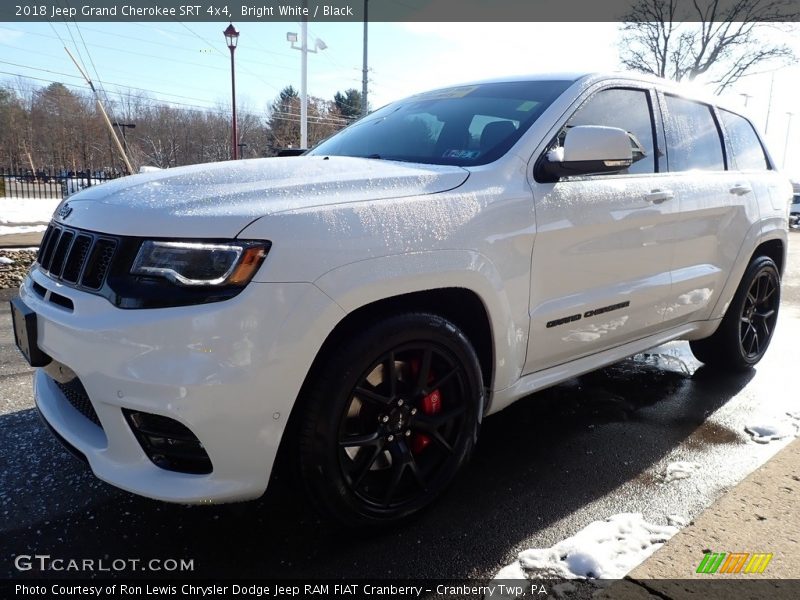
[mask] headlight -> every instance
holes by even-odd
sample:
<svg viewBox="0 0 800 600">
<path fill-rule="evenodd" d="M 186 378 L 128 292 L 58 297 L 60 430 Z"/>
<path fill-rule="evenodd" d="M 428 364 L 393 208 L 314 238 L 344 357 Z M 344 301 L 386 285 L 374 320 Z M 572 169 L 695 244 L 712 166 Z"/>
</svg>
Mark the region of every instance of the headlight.
<svg viewBox="0 0 800 600">
<path fill-rule="evenodd" d="M 242 286 L 248 283 L 261 264 L 269 249 L 269 243 L 261 242 L 230 242 L 220 243 L 157 241 L 143 241 L 134 261 L 130 272 L 135 275 L 164 278 L 180 286 Z"/>
</svg>

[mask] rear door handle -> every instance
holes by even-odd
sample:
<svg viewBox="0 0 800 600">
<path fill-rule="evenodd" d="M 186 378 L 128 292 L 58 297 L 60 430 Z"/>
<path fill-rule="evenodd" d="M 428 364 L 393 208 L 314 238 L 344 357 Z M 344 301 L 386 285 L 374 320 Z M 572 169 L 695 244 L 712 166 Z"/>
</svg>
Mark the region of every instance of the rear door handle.
<svg viewBox="0 0 800 600">
<path fill-rule="evenodd" d="M 742 184 L 736 184 L 729 190 L 731 194 L 742 196 L 752 192 L 752 187 Z"/>
<path fill-rule="evenodd" d="M 673 198 L 674 196 L 672 191 L 667 189 L 654 189 L 649 193 L 644 196 L 646 200 L 655 204 L 660 204 L 664 202 Z"/>
</svg>

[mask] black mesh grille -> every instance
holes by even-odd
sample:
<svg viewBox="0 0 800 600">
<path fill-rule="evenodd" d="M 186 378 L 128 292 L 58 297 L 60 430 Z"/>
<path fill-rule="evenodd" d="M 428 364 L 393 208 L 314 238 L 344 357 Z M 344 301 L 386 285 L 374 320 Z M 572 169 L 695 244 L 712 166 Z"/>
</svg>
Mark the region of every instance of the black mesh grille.
<svg viewBox="0 0 800 600">
<path fill-rule="evenodd" d="M 102 285 L 108 272 L 116 245 L 113 240 L 100 239 L 95 244 L 81 282 L 82 285 L 92 289 L 99 289 Z"/>
<path fill-rule="evenodd" d="M 59 230 L 51 225 L 46 231 L 42 239 L 37 256 L 37 260 L 40 264 L 44 264 L 44 260 L 43 260 L 50 243 L 55 235 Z"/>
<path fill-rule="evenodd" d="M 102 426 L 85 389 L 80 380 L 76 378 L 65 384 L 55 381 L 56 384 L 71 405 L 89 420 L 102 428 Z"/>
<path fill-rule="evenodd" d="M 53 253 L 49 270 L 52 275 L 60 278 L 62 273 L 69 249 L 70 249 L 72 241 L 75 236 L 75 232 L 68 230 L 64 230 L 61 235 Z"/>
<path fill-rule="evenodd" d="M 42 269 L 52 278 L 70 284 L 95 290 L 99 290 L 105 282 L 118 243 L 116 239 L 100 237 L 93 233 L 59 226 L 51 224 L 43 237 L 37 259 Z"/>
<path fill-rule="evenodd" d="M 63 280 L 70 283 L 77 283 L 80 273 L 85 261 L 92 243 L 92 238 L 84 234 L 79 234 L 73 243 L 66 262 L 62 275 Z"/>
</svg>

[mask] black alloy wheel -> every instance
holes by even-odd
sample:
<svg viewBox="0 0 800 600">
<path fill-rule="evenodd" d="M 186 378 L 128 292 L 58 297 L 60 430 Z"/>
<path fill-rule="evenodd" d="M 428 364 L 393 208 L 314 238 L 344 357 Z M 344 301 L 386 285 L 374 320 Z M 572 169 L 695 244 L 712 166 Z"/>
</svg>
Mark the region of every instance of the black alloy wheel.
<svg viewBox="0 0 800 600">
<path fill-rule="evenodd" d="M 484 396 L 481 372 L 474 349 L 461 331 L 451 323 L 437 315 L 413 313 L 389 318 L 358 335 L 326 365 L 309 393 L 307 414 L 300 438 L 301 473 L 314 501 L 323 513 L 345 524 L 358 526 L 395 522 L 421 510 L 441 494 L 468 458 L 476 439 Z"/>
<path fill-rule="evenodd" d="M 751 285 L 745 297 L 740 316 L 740 337 L 741 351 L 748 360 L 758 359 L 764 353 L 773 333 L 777 319 L 780 296 L 780 282 L 775 271 L 771 269 L 765 269 L 760 271 Z"/>
<path fill-rule="evenodd" d="M 751 261 L 727 310 L 725 315 L 716 332 L 709 338 L 691 341 L 690 346 L 697 359 L 713 368 L 742 371 L 751 368 L 762 359 L 769 345 L 776 327 L 780 302 L 780 273 L 773 260 L 765 256 L 758 256 Z"/>
</svg>

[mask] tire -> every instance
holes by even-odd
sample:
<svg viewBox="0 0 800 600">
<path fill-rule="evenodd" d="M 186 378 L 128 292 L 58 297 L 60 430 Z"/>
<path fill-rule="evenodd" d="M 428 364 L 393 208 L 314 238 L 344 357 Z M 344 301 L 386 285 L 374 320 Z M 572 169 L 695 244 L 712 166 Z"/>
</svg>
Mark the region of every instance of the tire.
<svg viewBox="0 0 800 600">
<path fill-rule="evenodd" d="M 434 314 L 410 313 L 384 319 L 351 338 L 347 344 L 331 353 L 304 393 L 299 442 L 300 475 L 311 500 L 322 515 L 349 527 L 358 527 L 393 524 L 420 511 L 438 498 L 469 458 L 477 438 L 484 401 L 483 382 L 478 358 L 468 339 L 454 324 Z"/>
<path fill-rule="evenodd" d="M 780 274 L 773 260 L 765 256 L 760 256 L 753 259 L 749 265 L 718 329 L 711 337 L 700 340 L 690 341 L 690 347 L 696 358 L 710 367 L 727 370 L 742 371 L 749 369 L 759 362 L 766 352 L 772 337 L 777 319 L 780 300 Z"/>
</svg>

